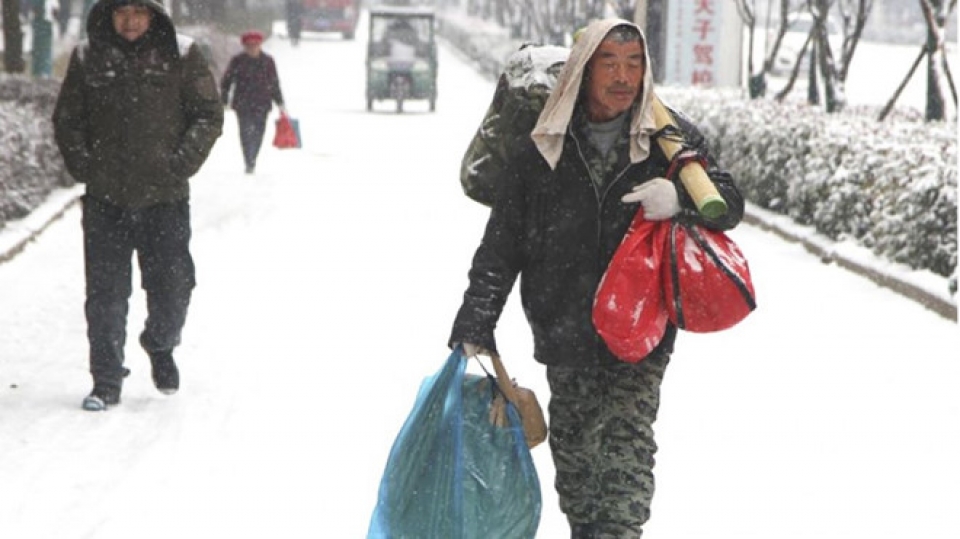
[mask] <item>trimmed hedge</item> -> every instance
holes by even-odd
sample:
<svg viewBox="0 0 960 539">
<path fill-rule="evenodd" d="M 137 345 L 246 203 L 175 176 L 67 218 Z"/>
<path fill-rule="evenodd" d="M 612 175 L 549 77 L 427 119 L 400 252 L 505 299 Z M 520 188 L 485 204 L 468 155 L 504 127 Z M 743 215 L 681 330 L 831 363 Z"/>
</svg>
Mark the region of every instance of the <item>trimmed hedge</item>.
<svg viewBox="0 0 960 539">
<path fill-rule="evenodd" d="M 777 103 L 767 99 L 747 100 L 731 92 L 663 88 L 665 99 L 697 120 L 721 164 L 733 174 L 746 198 L 756 205 L 791 217 L 797 223 L 810 226 L 833 240 L 854 240 L 882 258 L 947 277 L 955 274 L 957 261 L 957 131 L 955 123 L 926 123 L 905 112 L 879 123 L 873 110 L 860 108 L 834 115 L 798 102 Z"/>
<path fill-rule="evenodd" d="M 56 188 L 72 185 L 73 181 L 65 171 L 61 156 L 52 136 L 51 114 L 59 91 L 60 82 L 53 79 L 34 79 L 21 75 L 0 75 L 0 229 L 6 221 L 23 218 L 47 198 L 50 192 Z"/>
</svg>

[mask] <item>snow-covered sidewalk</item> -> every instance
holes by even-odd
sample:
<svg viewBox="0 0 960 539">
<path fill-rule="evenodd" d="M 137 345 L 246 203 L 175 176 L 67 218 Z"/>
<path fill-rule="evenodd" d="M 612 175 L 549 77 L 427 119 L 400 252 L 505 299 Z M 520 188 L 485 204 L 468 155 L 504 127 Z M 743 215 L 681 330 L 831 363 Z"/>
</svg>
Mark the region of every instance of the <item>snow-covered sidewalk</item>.
<svg viewBox="0 0 960 539">
<path fill-rule="evenodd" d="M 489 101 L 494 87 L 446 48 L 441 49 L 437 113 L 411 105 L 398 116 L 387 103 L 370 114 L 364 110 L 363 34 L 354 43 L 322 37 L 291 48 L 284 42 L 268 42 L 265 49 L 276 56 L 290 112 L 301 120 L 305 148 L 282 152 L 265 145 L 256 176 L 244 176 L 233 114 L 208 163 L 193 182 L 194 247 L 199 282 L 181 349 L 182 392 L 170 398 L 157 393 L 149 381 L 149 363 L 135 342 L 145 313 L 140 291 L 132 298 L 127 362 L 133 373 L 124 388 L 123 404 L 106 413 L 83 413 L 78 404 L 88 390 L 79 209 L 72 205 L 13 260 L 0 265 L 0 538 L 363 538 L 386 457 L 423 377 L 437 370 L 446 356 L 445 340 L 466 283 L 466 272 L 485 223 L 486 209 L 463 197 L 458 179 L 460 157 Z M 743 225 L 732 233 L 750 261 L 760 307 L 738 327 L 713 335 L 681 335 L 663 390 L 658 436 L 657 493 L 647 535 L 658 539 L 723 538 L 947 538 L 960 534 L 956 513 L 960 497 L 960 404 L 957 324 L 754 226 Z M 511 300 L 497 333 L 510 373 L 548 401 L 543 369 L 531 359 L 531 341 L 516 297 Z M 545 498 L 539 537 L 550 539 L 569 535 L 552 487 L 552 463 L 546 445 L 533 450 Z"/>
</svg>

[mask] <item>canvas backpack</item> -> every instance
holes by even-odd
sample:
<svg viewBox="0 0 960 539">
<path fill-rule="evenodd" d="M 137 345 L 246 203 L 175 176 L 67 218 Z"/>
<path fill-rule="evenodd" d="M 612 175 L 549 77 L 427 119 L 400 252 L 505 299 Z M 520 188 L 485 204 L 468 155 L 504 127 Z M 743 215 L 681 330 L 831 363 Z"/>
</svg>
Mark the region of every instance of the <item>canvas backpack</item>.
<svg viewBox="0 0 960 539">
<path fill-rule="evenodd" d="M 513 147 L 530 135 L 545 104 L 556 83 L 557 78 L 569 55 L 569 49 L 564 47 L 525 44 L 508 58 L 501 74 L 492 100 L 477 131 L 471 141 L 461 163 L 460 180 L 463 191 L 469 198 L 488 206 L 492 205 L 499 181 L 504 177 L 503 172 L 507 158 L 507 149 Z"/>
</svg>

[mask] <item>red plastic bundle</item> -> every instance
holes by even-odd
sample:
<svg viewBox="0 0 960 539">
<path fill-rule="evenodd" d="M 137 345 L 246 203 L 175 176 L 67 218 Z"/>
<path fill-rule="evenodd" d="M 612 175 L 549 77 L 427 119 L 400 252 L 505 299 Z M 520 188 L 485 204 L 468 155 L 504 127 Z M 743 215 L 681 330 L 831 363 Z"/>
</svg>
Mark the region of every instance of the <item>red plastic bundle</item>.
<svg viewBox="0 0 960 539">
<path fill-rule="evenodd" d="M 641 208 L 637 213 L 608 267 L 601 281 L 596 294 L 592 313 L 594 326 L 612 352 L 621 359 L 628 362 L 638 362 L 657 346 L 665 331 L 668 315 L 663 301 L 661 260 L 662 256 L 662 242 L 658 242 L 657 228 L 660 221 L 645 221 Z"/>
<path fill-rule="evenodd" d="M 641 208 L 635 217 L 609 265 L 596 293 L 593 310 L 593 324 L 610 350 L 625 362 L 638 362 L 648 355 L 662 339 L 668 320 L 679 328 L 693 332 L 712 332 L 729 328 L 743 320 L 756 307 L 754 290 L 747 262 L 739 248 L 726 234 L 695 225 L 670 221 L 646 221 Z"/>
<path fill-rule="evenodd" d="M 664 247 L 668 256 L 662 267 L 664 302 L 671 322 L 681 329 L 702 333 L 718 331 L 732 327 L 745 318 L 756 306 L 754 290 L 747 261 L 738 246 L 725 233 L 698 226 L 672 223 L 669 227 L 660 228 L 667 231 Z"/>
<path fill-rule="evenodd" d="M 274 146 L 281 149 L 290 148 L 296 148 L 300 147 L 300 143 L 298 134 L 292 120 L 288 115 L 281 113 L 280 117 L 276 121 L 276 130 L 273 142 Z"/>
</svg>

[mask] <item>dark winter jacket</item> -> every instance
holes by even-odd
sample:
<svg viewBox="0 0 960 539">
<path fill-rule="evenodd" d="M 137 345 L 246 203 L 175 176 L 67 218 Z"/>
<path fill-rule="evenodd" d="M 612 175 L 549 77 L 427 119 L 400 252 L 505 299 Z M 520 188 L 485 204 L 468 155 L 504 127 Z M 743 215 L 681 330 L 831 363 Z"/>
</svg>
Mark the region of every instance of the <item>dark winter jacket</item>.
<svg viewBox="0 0 960 539">
<path fill-rule="evenodd" d="M 127 42 L 114 31 L 112 20 L 113 8 L 128 0 L 101 0 L 93 5 L 87 23 L 88 38 L 73 51 L 53 116 L 55 137 L 68 169 L 76 181 L 86 183 L 87 195 L 126 208 L 140 208 L 156 204 L 187 199 L 190 195 L 188 179 L 198 171 L 222 131 L 223 111 L 215 80 L 198 46 L 189 38 L 177 35 L 170 19 L 161 5 L 148 0 L 137 0 L 155 11 L 149 31 L 135 42 Z"/>
<path fill-rule="evenodd" d="M 254 57 L 242 52 L 231 59 L 221 81 L 221 93 L 224 104 L 229 104 L 240 114 L 246 114 L 264 116 L 271 110 L 272 102 L 280 106 L 284 104 L 275 63 L 272 57 L 261 51 L 258 57 Z M 231 86 L 233 90 L 232 103 L 229 99 Z"/>
<path fill-rule="evenodd" d="M 581 104 L 568 101 L 569 116 L 561 118 L 565 99 L 577 100 L 582 72 L 563 73 L 557 87 L 567 84 L 566 97 L 553 93 L 537 125 L 549 127 L 541 132 L 557 138 L 540 147 L 535 137 L 520 138 L 508 147 L 487 227 L 469 273 L 469 285 L 453 326 L 450 343 L 473 343 L 496 353 L 494 329 L 518 275 L 522 305 L 533 333 L 535 359 L 544 364 L 585 366 L 618 363 L 592 324 L 592 307 L 597 287 L 638 208 L 620 200 L 638 184 L 667 175 L 669 162 L 653 137 L 646 134 L 645 108 L 649 100 L 645 94 L 631 113 L 632 122 L 625 122 L 616 149 L 619 161 L 608 166 L 598 165 L 597 152 L 589 142 Z M 743 199 L 729 175 L 717 167 L 701 134 L 689 120 L 678 114 L 676 119 L 686 141 L 708 160 L 707 172 L 728 205 L 728 212 L 718 220 L 707 221 L 682 189 L 678 190 L 682 212 L 676 217 L 724 231 L 737 225 L 743 216 Z M 669 325 L 658 347 L 650 354 L 671 353 L 677 329 Z M 593 50 L 574 50 L 567 67 L 581 70 Z M 651 75 L 645 81 L 645 93 L 652 93 Z M 597 169 L 609 170 L 602 178 L 595 178 Z M 598 44 L 603 35 L 586 37 Z M 556 125 L 565 125 L 565 131 L 552 131 Z M 553 168 L 547 156 L 556 160 Z"/>
<path fill-rule="evenodd" d="M 572 125 L 556 170 L 551 170 L 530 141 L 515 151 L 490 216 L 486 230 L 469 274 L 470 281 L 449 342 L 470 342 L 496 352 L 494 329 L 518 274 L 521 279 L 520 289 L 522 305 L 533 332 L 536 359 L 542 363 L 571 365 L 606 364 L 618 362 L 595 331 L 592 321 L 592 305 L 599 282 L 636 211 L 636 205 L 625 204 L 619 199 L 639 183 L 666 175 L 668 163 L 658 145 L 653 145 L 650 157 L 641 163 L 622 162 L 619 174 L 601 190 L 591 179 L 584 156 L 585 137 Z M 698 214 L 692 201 L 681 191 L 683 218 L 717 229 L 730 229 L 742 219 L 743 200 L 728 174 L 718 169 L 711 159 L 708 172 L 730 209 L 719 221 L 708 222 Z M 677 117 L 686 137 L 705 155 L 710 155 L 702 136 L 687 120 Z M 670 325 L 654 353 L 672 351 L 677 328 Z"/>
</svg>

